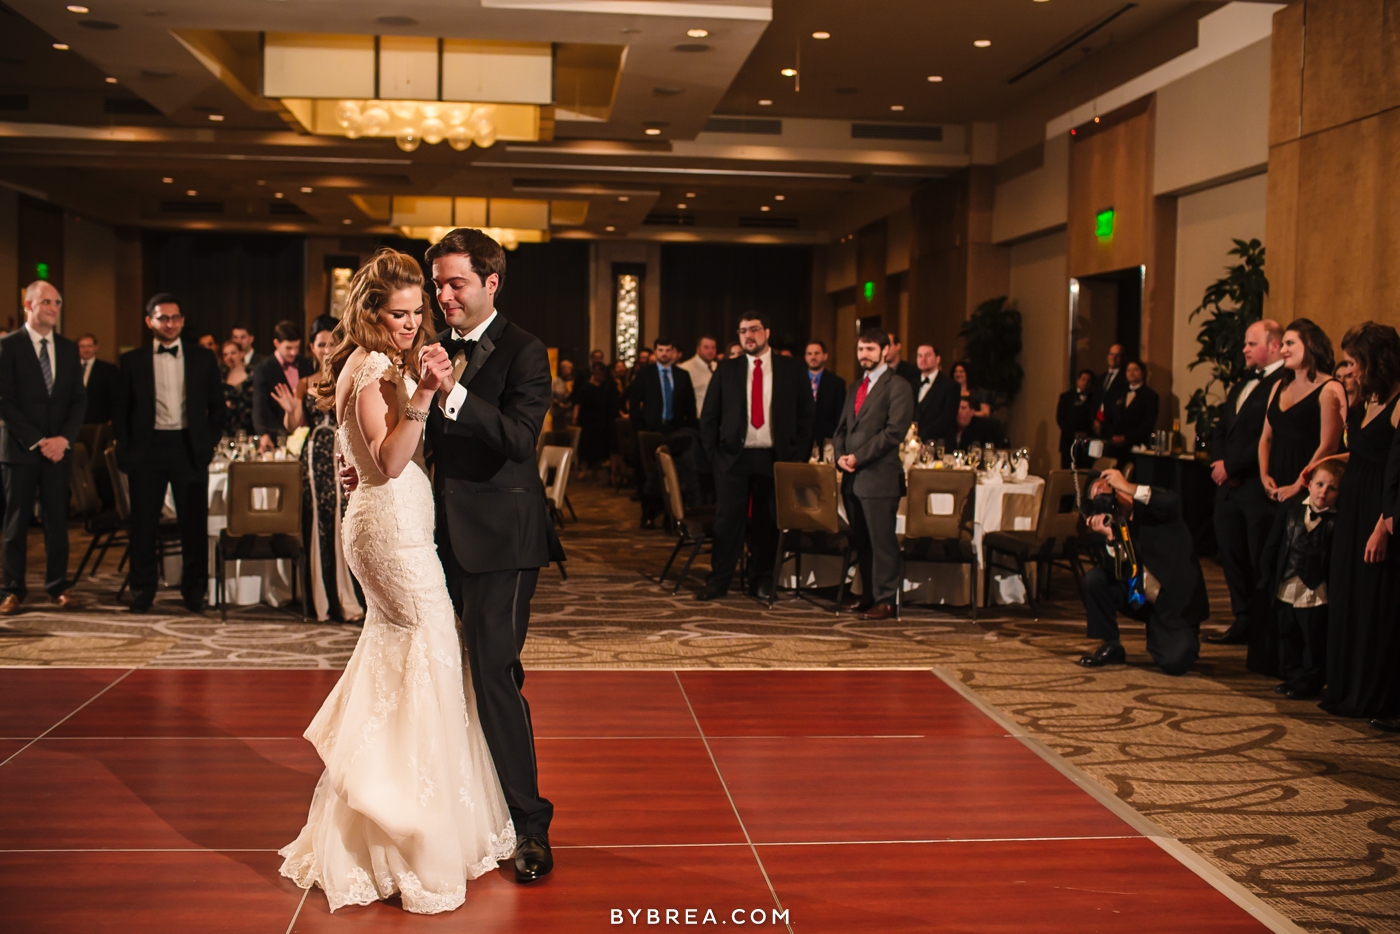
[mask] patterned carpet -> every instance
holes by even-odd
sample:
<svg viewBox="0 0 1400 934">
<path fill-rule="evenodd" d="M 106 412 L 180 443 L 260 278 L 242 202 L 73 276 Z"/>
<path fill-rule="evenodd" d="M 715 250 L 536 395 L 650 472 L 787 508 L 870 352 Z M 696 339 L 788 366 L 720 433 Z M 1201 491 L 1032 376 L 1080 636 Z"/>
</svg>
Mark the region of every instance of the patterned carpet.
<svg viewBox="0 0 1400 934">
<path fill-rule="evenodd" d="M 664 532 L 636 529 L 637 505 L 597 484 L 575 482 L 570 494 L 579 516 L 562 534 L 569 557 L 566 582 L 553 567 L 542 572 L 525 659 L 531 668 L 838 667 L 939 669 L 1183 843 L 1307 930 L 1321 932 L 1400 932 L 1400 740 L 1272 693 L 1273 682 L 1245 672 L 1241 648 L 1208 646 L 1192 674 L 1173 679 L 1146 665 L 1141 626 L 1124 627 L 1131 665 L 1092 673 L 1071 663 L 1088 645 L 1073 583 L 1062 573 L 1038 621 L 1023 607 L 987 607 L 972 624 L 964 612 L 909 607 L 901 620 L 872 624 L 831 613 L 829 601 L 783 597 L 771 611 L 744 596 L 702 606 L 689 597 L 702 578 L 694 572 L 678 596 L 654 583 L 672 542 Z M 342 667 L 359 635 L 356 627 L 307 624 L 271 607 L 239 608 L 226 620 L 186 613 L 172 594 L 164 593 L 156 615 L 134 618 L 114 602 L 119 581 L 110 558 L 99 577 L 81 582 L 79 609 L 58 614 L 31 596 L 28 612 L 0 623 L 0 665 L 152 667 Z M 1207 565 L 1213 607 L 1227 605 L 1218 569 Z M 76 531 L 74 564 L 87 544 Z M 43 551 L 36 536 L 30 555 Z"/>
</svg>

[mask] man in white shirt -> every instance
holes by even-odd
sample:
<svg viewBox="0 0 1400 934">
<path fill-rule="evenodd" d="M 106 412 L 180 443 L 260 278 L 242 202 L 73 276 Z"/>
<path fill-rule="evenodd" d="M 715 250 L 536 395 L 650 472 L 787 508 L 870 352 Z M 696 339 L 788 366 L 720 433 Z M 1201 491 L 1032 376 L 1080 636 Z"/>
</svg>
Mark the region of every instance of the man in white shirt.
<svg viewBox="0 0 1400 934">
<path fill-rule="evenodd" d="M 67 516 L 72 458 L 68 453 L 81 427 L 86 402 L 76 345 L 55 332 L 63 302 L 60 292 L 48 281 L 32 282 L 24 292 L 25 325 L 0 341 L 0 416 L 4 423 L 0 447 L 6 503 L 3 538 L 3 598 L 0 602 L 0 614 L 15 615 L 26 597 L 27 539 L 37 492 L 43 508 L 46 559 L 45 589 L 61 608 L 69 603 Z"/>
<path fill-rule="evenodd" d="M 960 397 L 960 388 L 951 377 L 941 374 L 941 357 L 934 345 L 925 343 L 916 348 L 916 361 L 920 374 L 915 400 L 915 418 L 920 439 L 930 445 L 955 433 Z"/>
<path fill-rule="evenodd" d="M 715 338 L 708 335 L 702 335 L 697 342 L 695 355 L 678 365 L 689 373 L 696 398 L 696 411 L 697 419 L 703 408 L 704 398 L 715 368 L 718 349 Z"/>
</svg>

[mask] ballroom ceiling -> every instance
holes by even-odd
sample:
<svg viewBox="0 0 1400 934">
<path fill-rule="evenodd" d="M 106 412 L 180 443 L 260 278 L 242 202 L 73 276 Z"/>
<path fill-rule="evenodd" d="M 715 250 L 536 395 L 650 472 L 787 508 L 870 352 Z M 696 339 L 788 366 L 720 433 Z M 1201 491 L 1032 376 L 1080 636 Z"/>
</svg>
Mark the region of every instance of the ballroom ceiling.
<svg viewBox="0 0 1400 934">
<path fill-rule="evenodd" d="M 922 182 L 968 165 L 972 122 L 994 120 L 1110 47 L 1127 45 L 1167 19 L 1219 6 L 1186 0 L 721 0 L 376 0 L 93 0 L 65 7 L 61 0 L 10 0 L 0 7 L 0 182 L 110 223 L 137 226 L 351 233 L 389 231 L 385 221 L 362 205 L 388 195 L 555 199 L 588 202 L 585 222 L 553 229 L 558 236 L 779 240 L 823 243 L 888 210 Z M 278 102 L 262 99 L 247 66 L 262 31 L 420 36 L 570 44 L 571 49 L 623 50 L 610 102 L 589 111 L 557 52 L 553 139 L 455 151 L 442 143 L 403 153 L 392 140 L 308 135 Z M 851 122 L 875 123 L 877 139 L 857 138 Z M 733 116 L 777 120 L 776 125 L 713 120 Z"/>
</svg>

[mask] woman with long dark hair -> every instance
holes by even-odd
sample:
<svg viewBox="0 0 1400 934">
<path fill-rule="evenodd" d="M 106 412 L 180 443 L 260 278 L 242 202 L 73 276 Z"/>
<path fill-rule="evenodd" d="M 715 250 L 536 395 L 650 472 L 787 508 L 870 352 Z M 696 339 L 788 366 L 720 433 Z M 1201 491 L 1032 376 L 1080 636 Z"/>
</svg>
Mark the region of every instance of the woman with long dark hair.
<svg viewBox="0 0 1400 934">
<path fill-rule="evenodd" d="M 1400 335 L 1391 327 L 1370 320 L 1349 330 L 1342 342 L 1343 354 L 1353 364 L 1362 400 L 1352 411 L 1348 428 L 1349 453 L 1337 456 L 1349 462 L 1339 492 L 1327 594 L 1329 609 L 1327 653 L 1327 686 L 1321 706 L 1330 712 L 1349 717 L 1385 717 L 1397 714 L 1395 688 L 1400 662 L 1400 631 L 1397 627 L 1397 603 L 1400 599 L 1400 551 L 1394 547 L 1387 519 L 1395 510 L 1395 491 L 1387 483 L 1388 466 L 1400 414 Z"/>
<path fill-rule="evenodd" d="M 1281 344 L 1283 372 L 1271 391 L 1259 447 L 1260 476 L 1266 494 L 1272 501 L 1285 502 L 1303 494 L 1306 487 L 1305 468 L 1337 452 L 1340 444 L 1347 408 L 1346 394 L 1341 383 L 1331 377 L 1334 366 L 1333 346 L 1325 332 L 1308 318 L 1298 318 L 1286 327 Z"/>
</svg>

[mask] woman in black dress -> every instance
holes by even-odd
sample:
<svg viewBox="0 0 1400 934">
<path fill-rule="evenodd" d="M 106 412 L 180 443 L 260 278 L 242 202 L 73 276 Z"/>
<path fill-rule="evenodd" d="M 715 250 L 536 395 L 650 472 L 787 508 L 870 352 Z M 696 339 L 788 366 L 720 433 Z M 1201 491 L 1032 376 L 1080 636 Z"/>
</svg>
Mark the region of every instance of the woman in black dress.
<svg viewBox="0 0 1400 934">
<path fill-rule="evenodd" d="M 993 393 L 972 387 L 969 366 L 966 362 L 961 361 L 954 364 L 951 373 L 952 379 L 958 384 L 961 398 L 968 400 L 974 414 L 985 418 L 992 416 Z"/>
<path fill-rule="evenodd" d="M 224 427 L 224 434 L 231 437 L 241 432 L 250 436 L 253 432 L 252 413 L 252 380 L 244 365 L 244 352 L 238 344 L 228 341 L 221 346 L 220 354 L 225 370 L 223 389 L 227 411 Z"/>
<path fill-rule="evenodd" d="M 1305 468 L 1338 451 L 1346 416 L 1346 394 L 1341 384 L 1331 377 L 1334 366 L 1334 349 L 1325 332 L 1309 319 L 1301 318 L 1289 323 L 1284 333 L 1281 348 L 1284 371 L 1272 389 L 1259 446 L 1260 476 L 1266 495 L 1272 500 L 1286 502 L 1306 492 Z"/>
<path fill-rule="evenodd" d="M 587 477 L 590 470 L 609 460 L 614 419 L 617 414 L 616 390 L 604 364 L 598 361 L 592 365 L 590 377 L 587 381 L 575 381 L 572 394 L 573 408 L 573 424 L 581 429 L 579 448 L 579 458 L 584 468 L 581 478 Z"/>
<path fill-rule="evenodd" d="M 1327 680 L 1322 709 L 1349 717 L 1393 717 L 1397 712 L 1396 682 L 1400 664 L 1400 630 L 1397 626 L 1397 601 L 1400 597 L 1400 549 L 1393 548 L 1387 519 L 1395 509 L 1394 468 L 1387 470 L 1400 416 L 1400 335 L 1391 326 L 1367 322 L 1351 329 L 1342 340 L 1343 355 L 1353 364 L 1363 403 L 1353 410 L 1348 430 L 1350 452 L 1338 456 L 1349 461 L 1337 502 L 1337 514 L 1327 593 L 1329 604 Z"/>
</svg>

